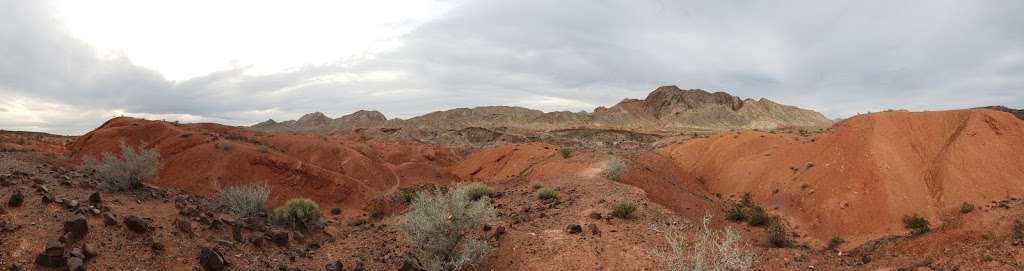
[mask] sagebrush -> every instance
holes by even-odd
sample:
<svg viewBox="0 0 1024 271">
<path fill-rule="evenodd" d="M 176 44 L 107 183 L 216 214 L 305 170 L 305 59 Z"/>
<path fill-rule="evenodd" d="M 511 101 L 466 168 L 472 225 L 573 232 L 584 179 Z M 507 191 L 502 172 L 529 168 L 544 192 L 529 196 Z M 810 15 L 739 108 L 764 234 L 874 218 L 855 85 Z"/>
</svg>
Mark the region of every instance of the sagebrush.
<svg viewBox="0 0 1024 271">
<path fill-rule="evenodd" d="M 539 188 L 537 195 L 539 199 L 544 200 L 552 200 L 557 198 L 558 196 L 558 192 L 551 188 L 545 187 L 540 189 Z"/>
<path fill-rule="evenodd" d="M 241 216 L 252 216 L 264 212 L 264 206 L 272 189 L 266 184 L 249 183 L 241 185 L 227 187 L 218 191 L 218 201 L 221 206 Z"/>
<path fill-rule="evenodd" d="M 288 224 L 293 227 L 306 229 L 310 229 L 320 220 L 320 211 L 318 206 L 313 200 L 306 198 L 293 198 L 286 201 L 284 205 L 274 210 L 274 214 L 277 219 L 282 222 Z"/>
<path fill-rule="evenodd" d="M 621 177 L 620 176 L 626 165 L 623 159 L 617 156 L 612 156 L 607 162 L 604 172 L 604 176 L 608 179 L 614 181 L 619 181 Z"/>
<path fill-rule="evenodd" d="M 719 231 L 710 228 L 710 216 L 705 216 L 700 226 L 695 229 L 685 224 L 681 227 L 671 228 L 663 231 L 664 237 L 668 243 L 670 251 L 666 252 L 657 251 L 653 253 L 664 261 L 666 269 L 679 271 L 702 270 L 724 271 L 729 270 L 752 270 L 757 257 L 752 251 L 749 245 L 745 243 L 741 235 L 729 227 Z"/>
<path fill-rule="evenodd" d="M 493 196 L 493 192 L 490 187 L 482 183 L 475 182 L 464 185 L 466 186 L 465 190 L 466 196 L 475 201 L 480 199 L 484 197 L 489 197 Z"/>
<path fill-rule="evenodd" d="M 407 241 L 412 248 L 410 261 L 418 268 L 433 271 L 445 271 L 458 270 L 476 264 L 486 257 L 492 249 L 486 242 L 473 238 L 469 234 L 484 224 L 493 220 L 495 212 L 487 196 L 474 201 L 468 194 L 471 187 L 467 185 L 459 185 L 447 192 L 438 190 L 432 192 L 420 191 L 410 205 L 408 213 L 398 218 L 397 226 L 408 236 Z"/>
<path fill-rule="evenodd" d="M 129 146 L 122 139 L 119 143 L 121 153 L 120 156 L 107 152 L 103 153 L 101 160 L 97 160 L 90 156 L 85 156 L 83 159 L 85 168 L 92 170 L 97 178 L 98 178 L 106 189 L 116 191 L 126 191 L 140 188 L 144 179 L 153 178 L 156 174 L 160 166 L 160 153 L 155 149 L 149 149 L 141 148 L 138 150 Z"/>
</svg>

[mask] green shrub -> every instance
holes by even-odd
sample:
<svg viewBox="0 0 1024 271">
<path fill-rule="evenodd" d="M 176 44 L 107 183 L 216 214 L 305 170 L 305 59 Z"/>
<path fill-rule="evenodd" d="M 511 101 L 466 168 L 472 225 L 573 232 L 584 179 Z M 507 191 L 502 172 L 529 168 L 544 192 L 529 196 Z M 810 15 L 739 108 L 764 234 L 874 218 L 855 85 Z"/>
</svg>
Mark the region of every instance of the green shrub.
<svg viewBox="0 0 1024 271">
<path fill-rule="evenodd" d="M 739 203 L 741 207 L 750 207 L 755 206 L 755 204 L 750 193 L 744 193 L 741 197 L 741 199 Z"/>
<path fill-rule="evenodd" d="M 784 224 L 779 218 L 774 218 L 768 225 L 767 232 L 768 230 L 768 238 L 769 244 L 773 247 L 779 248 L 788 247 L 792 246 L 793 241 L 790 239 L 789 233 Z"/>
<path fill-rule="evenodd" d="M 911 236 L 915 236 L 920 235 L 926 233 L 930 231 L 930 223 L 925 218 L 918 214 L 911 214 L 913 215 L 908 215 L 903 218 L 904 227 L 909 230 Z"/>
<path fill-rule="evenodd" d="M 486 242 L 470 237 L 469 234 L 484 224 L 493 220 L 495 211 L 489 199 L 473 200 L 465 196 L 470 187 L 464 185 L 459 185 L 446 193 L 439 190 L 430 193 L 422 191 L 418 193 L 406 214 L 398 218 L 396 226 L 407 235 L 406 240 L 411 248 L 411 264 L 420 269 L 445 271 L 458 270 L 481 262 L 492 249 Z"/>
<path fill-rule="evenodd" d="M 726 219 L 727 219 L 731 221 L 742 221 L 746 219 L 746 215 L 743 208 L 740 204 L 732 204 L 726 211 Z"/>
<path fill-rule="evenodd" d="M 224 207 L 233 212 L 241 216 L 251 216 L 264 212 L 264 206 L 268 198 L 271 191 L 270 187 L 265 184 L 250 183 L 241 185 L 223 188 L 218 193 L 218 198 L 220 206 Z"/>
<path fill-rule="evenodd" d="M 763 208 L 755 205 L 749 208 L 748 225 L 753 226 L 761 226 L 767 224 L 771 218 Z"/>
<path fill-rule="evenodd" d="M 475 183 L 465 184 L 465 196 L 474 201 L 479 200 L 485 196 L 489 198 L 493 195 L 491 188 L 486 185 L 482 183 L 474 182 Z"/>
<path fill-rule="evenodd" d="M 637 210 L 637 206 L 634 202 L 628 201 L 621 201 L 612 205 L 612 215 L 619 218 L 627 219 Z"/>
<path fill-rule="evenodd" d="M 539 199 L 544 200 L 552 200 L 557 198 L 558 196 L 558 192 L 551 188 L 545 187 L 540 189 L 539 188 L 537 195 Z"/>
<path fill-rule="evenodd" d="M 367 212 L 370 218 L 376 219 L 380 219 L 384 217 L 384 213 L 382 208 L 378 206 L 371 206 L 373 207 L 368 207 Z"/>
<path fill-rule="evenodd" d="M 88 156 L 83 159 L 85 168 L 92 170 L 106 189 L 116 191 L 125 191 L 137 189 L 142 187 L 142 180 L 154 177 L 160 165 L 160 153 L 155 149 L 138 149 L 128 146 L 123 140 L 119 142 L 121 153 L 120 158 L 116 155 L 106 152 L 102 154 L 102 159 L 98 161 Z"/>
<path fill-rule="evenodd" d="M 284 205 L 274 210 L 274 214 L 277 219 L 294 227 L 299 227 L 307 229 L 311 229 L 314 224 L 320 221 L 320 211 L 318 205 L 310 199 L 306 198 L 293 198 L 286 201 Z"/>
<path fill-rule="evenodd" d="M 975 207 L 973 204 L 966 202 L 964 202 L 961 207 L 960 210 L 960 212 L 966 214 L 974 211 Z"/>
<path fill-rule="evenodd" d="M 830 240 L 828 244 L 827 249 L 832 250 L 836 249 L 841 245 L 846 242 L 846 241 L 839 236 L 835 236 L 830 239 Z"/>
</svg>

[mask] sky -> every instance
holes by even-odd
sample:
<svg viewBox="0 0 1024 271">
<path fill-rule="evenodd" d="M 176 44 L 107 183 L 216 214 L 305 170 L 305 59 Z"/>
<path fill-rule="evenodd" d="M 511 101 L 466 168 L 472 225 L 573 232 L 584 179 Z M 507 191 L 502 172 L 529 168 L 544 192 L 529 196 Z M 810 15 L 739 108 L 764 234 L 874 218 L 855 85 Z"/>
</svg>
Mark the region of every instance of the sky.
<svg viewBox="0 0 1024 271">
<path fill-rule="evenodd" d="M 513 105 L 545 110 L 591 111 L 598 106 L 610 106 L 626 98 L 641 98 L 660 85 L 728 92 L 744 98 L 763 98 L 819 111 L 832 118 L 888 109 L 937 110 L 992 105 L 1024 107 L 1024 9 L 1024 1 L 826 1 L 470 0 L 223 1 L 91 0 L 0 0 L 0 129 L 37 131 L 76 135 L 90 131 L 112 117 L 125 115 L 155 119 L 249 125 L 268 119 L 289 120 L 317 110 L 335 118 L 360 109 L 379 110 L 390 118 L 406 118 L 438 110 L 487 105 Z"/>
</svg>

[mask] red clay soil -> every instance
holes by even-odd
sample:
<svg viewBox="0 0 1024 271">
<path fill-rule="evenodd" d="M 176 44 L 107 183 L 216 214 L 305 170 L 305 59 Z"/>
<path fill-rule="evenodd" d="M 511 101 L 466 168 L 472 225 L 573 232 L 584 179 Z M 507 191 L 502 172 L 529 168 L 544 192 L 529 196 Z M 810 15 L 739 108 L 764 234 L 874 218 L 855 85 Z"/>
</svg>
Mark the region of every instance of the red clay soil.
<svg viewBox="0 0 1024 271">
<path fill-rule="evenodd" d="M 65 147 L 74 137 L 62 136 L 36 132 L 4 131 L 0 130 L 0 151 L 29 152 L 45 153 L 59 156 L 64 155 Z"/>
<path fill-rule="evenodd" d="M 245 129 L 215 124 L 178 124 L 121 117 L 110 120 L 94 131 L 78 138 L 72 145 L 73 159 L 78 162 L 87 155 L 95 157 L 105 152 L 118 152 L 118 142 L 123 140 L 130 145 L 158 149 L 161 155 L 162 165 L 157 179 L 146 181 L 155 185 L 181 189 L 205 196 L 215 194 L 218 188 L 252 182 L 267 183 L 273 188 L 268 205 L 273 207 L 292 197 L 305 197 L 315 199 L 325 211 L 335 207 L 360 209 L 372 199 L 391 192 L 404 183 L 431 183 L 444 184 L 459 179 L 443 170 L 458 158 L 453 152 L 445 148 L 425 146 L 417 143 L 343 137 L 328 137 L 316 135 L 264 134 Z"/>
<path fill-rule="evenodd" d="M 856 116 L 833 126 L 832 132 L 814 136 L 749 132 L 720 134 L 709 138 L 692 140 L 660 149 L 660 153 L 674 159 L 689 175 L 702 180 L 710 191 L 728 194 L 751 193 L 756 201 L 773 212 L 781 214 L 813 243 L 821 245 L 835 235 L 848 241 L 846 247 L 852 247 L 885 235 L 906 233 L 901 220 L 906 215 L 917 213 L 928 219 L 934 228 L 956 213 L 964 202 L 979 204 L 1024 195 L 1024 130 L 1024 123 L 1007 113 L 991 110 L 974 109 L 936 112 L 888 112 Z"/>
</svg>

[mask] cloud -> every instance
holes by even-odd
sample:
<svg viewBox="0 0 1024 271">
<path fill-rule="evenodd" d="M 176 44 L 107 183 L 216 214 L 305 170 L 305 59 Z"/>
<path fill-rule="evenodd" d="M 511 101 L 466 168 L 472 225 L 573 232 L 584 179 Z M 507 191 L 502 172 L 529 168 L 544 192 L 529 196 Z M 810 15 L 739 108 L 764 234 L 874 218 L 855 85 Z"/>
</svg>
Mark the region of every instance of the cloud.
<svg viewBox="0 0 1024 271">
<path fill-rule="evenodd" d="M 1024 107 L 1024 18 L 1014 13 L 1024 7 L 1024 1 L 918 1 L 902 2 L 872 1 L 800 1 L 787 3 L 726 1 L 471 1 L 457 2 L 441 16 L 419 25 L 397 39 L 395 48 L 374 54 L 334 60 L 275 73 L 252 75 L 247 67 L 237 67 L 186 80 L 168 81 L 159 72 L 135 65 L 127 55 L 102 55 L 90 45 L 71 36 L 45 1 L 0 0 L 0 86 L 1 100 L 0 127 L 33 129 L 63 133 L 84 133 L 110 116 L 121 114 L 246 125 L 269 118 L 290 120 L 305 112 L 320 111 L 336 116 L 360 109 L 379 109 L 390 117 L 407 117 L 446 108 L 487 105 L 520 105 L 546 110 L 589 110 L 598 105 L 609 105 L 627 97 L 642 97 L 659 85 L 674 84 L 680 87 L 727 91 L 741 97 L 761 97 L 818 110 L 833 118 L 890 108 L 941 109 L 1000 104 Z"/>
</svg>

